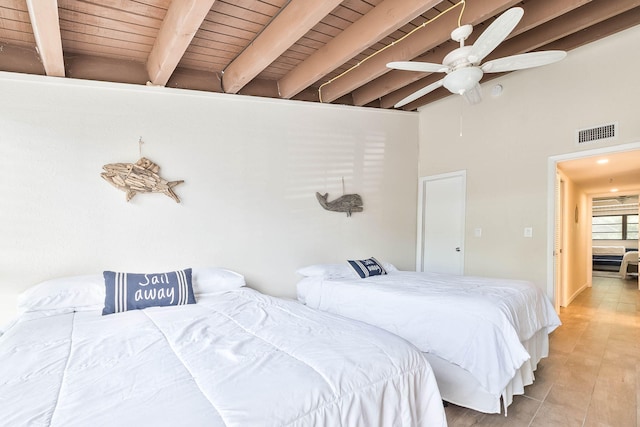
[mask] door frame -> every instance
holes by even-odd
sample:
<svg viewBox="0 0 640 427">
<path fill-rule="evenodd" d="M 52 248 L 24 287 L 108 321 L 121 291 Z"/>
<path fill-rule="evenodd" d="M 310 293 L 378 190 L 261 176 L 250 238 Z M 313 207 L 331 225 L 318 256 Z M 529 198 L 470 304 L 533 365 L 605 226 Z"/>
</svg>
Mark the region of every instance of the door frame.
<svg viewBox="0 0 640 427">
<path fill-rule="evenodd" d="M 416 255 L 416 271 L 422 271 L 423 252 L 424 244 L 423 240 L 424 222 L 424 201 L 425 186 L 427 182 L 457 177 L 462 177 L 462 188 L 463 194 L 466 194 L 466 169 L 458 171 L 427 176 L 419 178 L 418 187 L 418 201 L 417 224 Z M 466 195 L 461 200 L 462 213 L 461 236 L 462 240 L 460 244 L 461 252 L 461 266 L 459 274 L 463 275 L 464 271 L 465 223 L 466 219 Z"/>
<path fill-rule="evenodd" d="M 554 218 L 555 223 L 554 230 L 554 282 L 564 284 L 566 280 L 566 252 L 565 248 L 566 244 L 565 238 L 566 234 L 566 177 L 558 170 L 556 170 L 556 185 L 554 188 L 556 192 L 555 201 L 557 208 Z M 563 286 L 556 286 L 554 289 L 554 307 L 557 313 L 564 302 Z"/>
<path fill-rule="evenodd" d="M 634 142 L 625 144 L 580 151 L 553 156 L 548 157 L 547 190 L 547 285 L 546 293 L 552 300 L 557 311 L 559 306 L 559 302 L 556 297 L 561 291 L 562 283 L 556 283 L 554 255 L 555 249 L 556 212 L 561 207 L 557 206 L 556 179 L 557 164 L 561 162 L 600 155 L 614 153 L 636 150 L 640 149 L 640 142 Z"/>
<path fill-rule="evenodd" d="M 589 194 L 587 198 L 588 206 L 589 218 L 588 229 L 591 234 L 592 232 L 592 228 L 593 226 L 591 218 L 593 213 L 593 200 L 600 198 L 608 198 L 612 197 L 611 193 L 595 193 L 593 194 Z M 638 196 L 640 200 L 640 190 L 630 190 L 626 191 L 621 191 L 614 194 L 621 196 Z M 588 287 L 592 287 L 592 280 L 593 274 L 592 263 L 588 261 L 587 265 L 588 269 L 588 279 L 589 277 Z M 588 259 L 591 260 L 592 258 L 592 247 L 588 247 Z M 635 247 L 640 248 L 640 235 Z M 639 284 L 638 288 L 640 291 L 640 274 L 637 279 Z M 640 216 L 640 205 L 639 203 L 638 213 Z"/>
</svg>

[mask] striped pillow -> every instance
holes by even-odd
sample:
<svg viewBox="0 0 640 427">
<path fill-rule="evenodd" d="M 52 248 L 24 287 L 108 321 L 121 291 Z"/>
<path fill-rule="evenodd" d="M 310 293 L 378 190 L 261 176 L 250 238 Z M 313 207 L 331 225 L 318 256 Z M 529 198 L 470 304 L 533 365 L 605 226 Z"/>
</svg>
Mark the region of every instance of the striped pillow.
<svg viewBox="0 0 640 427">
<path fill-rule="evenodd" d="M 382 264 L 378 262 L 375 258 L 371 257 L 371 258 L 363 260 L 348 260 L 348 262 L 358 275 L 362 278 L 379 275 L 386 275 L 387 273 Z"/>
<path fill-rule="evenodd" d="M 150 307 L 195 304 L 195 299 L 192 286 L 192 268 L 188 269 L 162 273 L 142 273 L 142 274 L 107 271 L 103 273 L 105 285 L 105 303 L 102 313 L 103 315 Z"/>
</svg>

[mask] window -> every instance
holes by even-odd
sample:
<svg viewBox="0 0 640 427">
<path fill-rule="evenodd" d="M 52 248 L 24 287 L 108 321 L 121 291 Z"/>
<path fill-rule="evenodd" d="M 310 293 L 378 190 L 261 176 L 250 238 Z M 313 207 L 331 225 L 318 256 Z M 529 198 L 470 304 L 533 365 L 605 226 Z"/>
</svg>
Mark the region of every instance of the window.
<svg viewBox="0 0 640 427">
<path fill-rule="evenodd" d="M 592 219 L 592 240 L 638 240 L 638 215 L 609 215 L 607 216 L 594 216 Z"/>
<path fill-rule="evenodd" d="M 605 216 L 593 217 L 592 226 L 592 238 L 595 240 L 615 240 L 622 239 L 622 215 L 616 215 L 614 216 Z"/>
<path fill-rule="evenodd" d="M 626 239 L 636 240 L 639 238 L 638 231 L 638 215 L 626 215 Z"/>
</svg>

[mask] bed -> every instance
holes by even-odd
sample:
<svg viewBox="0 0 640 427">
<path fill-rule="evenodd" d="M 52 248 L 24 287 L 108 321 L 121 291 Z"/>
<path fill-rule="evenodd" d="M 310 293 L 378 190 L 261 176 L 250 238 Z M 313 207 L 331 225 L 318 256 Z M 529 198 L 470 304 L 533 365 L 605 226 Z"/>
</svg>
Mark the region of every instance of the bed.
<svg viewBox="0 0 640 427">
<path fill-rule="evenodd" d="M 378 263 L 383 274 L 360 277 L 349 264 L 313 264 L 297 271 L 304 277 L 297 285 L 298 299 L 309 307 L 355 319 L 383 328 L 410 341 L 422 351 L 434 370 L 441 394 L 445 401 L 486 413 L 500 413 L 504 407 L 505 416 L 515 394 L 524 394 L 524 386 L 532 384 L 538 361 L 548 355 L 548 334 L 560 325 L 560 321 L 548 299 L 539 288 L 529 282 L 478 277 L 399 271 L 392 264 Z M 367 272 L 366 264 L 361 270 Z"/>
<path fill-rule="evenodd" d="M 625 253 L 622 260 L 619 272 L 622 279 L 627 279 L 630 274 L 634 274 L 634 276 L 637 276 L 638 270 L 639 255 L 638 251 L 630 250 Z M 640 283 L 639 288 L 640 290 Z"/>
<path fill-rule="evenodd" d="M 624 246 L 592 246 L 592 270 L 599 271 L 619 271 L 623 257 L 627 250 Z"/>
<path fill-rule="evenodd" d="M 377 328 L 305 307 L 296 301 L 271 297 L 244 286 L 243 277 L 225 269 L 184 269 L 175 289 L 173 274 L 146 275 L 135 283 L 145 285 L 132 294 L 133 276 L 90 275 L 50 280 L 26 291 L 19 299 L 19 316 L 0 330 L 0 419 L 5 426 L 180 426 L 447 426 L 443 406 L 431 368 L 420 351 L 402 339 Z M 164 298 L 175 305 L 136 306 L 142 301 L 156 303 Z M 121 298 L 126 294 L 137 298 Z"/>
</svg>

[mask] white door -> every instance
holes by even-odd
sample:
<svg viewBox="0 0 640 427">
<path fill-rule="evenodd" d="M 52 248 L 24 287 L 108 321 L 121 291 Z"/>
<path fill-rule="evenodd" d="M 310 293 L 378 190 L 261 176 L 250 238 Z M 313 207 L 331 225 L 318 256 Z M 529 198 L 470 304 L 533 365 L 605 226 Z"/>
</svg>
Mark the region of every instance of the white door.
<svg viewBox="0 0 640 427">
<path fill-rule="evenodd" d="M 466 170 L 452 173 L 420 178 L 419 184 L 417 253 L 416 270 L 461 275 L 464 271 L 464 242 L 465 220 Z"/>
</svg>

